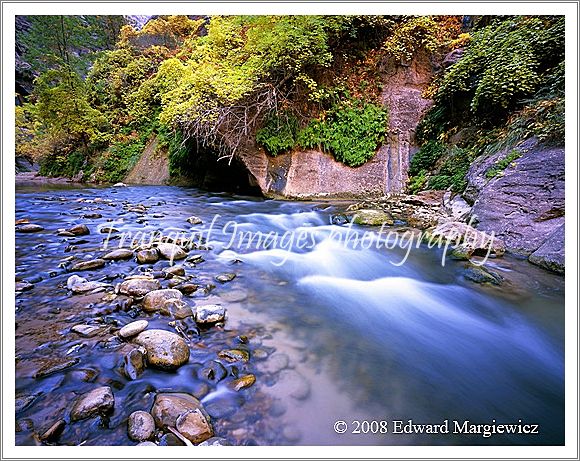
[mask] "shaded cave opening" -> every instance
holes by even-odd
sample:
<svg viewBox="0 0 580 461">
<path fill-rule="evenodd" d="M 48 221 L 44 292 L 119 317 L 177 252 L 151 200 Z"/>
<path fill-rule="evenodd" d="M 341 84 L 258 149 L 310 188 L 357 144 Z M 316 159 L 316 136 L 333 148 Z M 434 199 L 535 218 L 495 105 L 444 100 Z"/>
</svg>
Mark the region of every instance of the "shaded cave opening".
<svg viewBox="0 0 580 461">
<path fill-rule="evenodd" d="M 218 160 L 219 156 L 214 150 L 194 145 L 188 149 L 188 153 L 187 158 L 180 162 L 179 168 L 184 180 L 190 185 L 212 192 L 222 192 L 253 196 L 263 197 L 263 194 L 254 176 L 247 168 L 241 160 L 235 157 L 230 160 L 226 159 Z"/>
</svg>

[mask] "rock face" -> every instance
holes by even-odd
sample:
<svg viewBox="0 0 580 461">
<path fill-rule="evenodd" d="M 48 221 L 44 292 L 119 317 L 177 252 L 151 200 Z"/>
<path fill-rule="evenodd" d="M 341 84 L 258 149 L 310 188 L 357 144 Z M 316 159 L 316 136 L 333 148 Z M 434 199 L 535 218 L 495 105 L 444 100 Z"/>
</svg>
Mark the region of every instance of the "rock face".
<svg viewBox="0 0 580 461">
<path fill-rule="evenodd" d="M 521 155 L 499 175 L 491 179 L 486 177 L 486 172 L 510 152 L 503 151 L 486 158 L 476 160 L 469 170 L 468 177 L 468 187 L 464 194 L 465 198 L 473 204 L 472 215 L 478 223 L 476 229 L 487 232 L 494 232 L 505 244 L 508 251 L 526 255 L 538 252 L 530 261 L 548 268 L 563 266 L 563 248 L 558 248 L 556 242 L 559 235 L 563 236 L 563 231 L 551 237 L 564 223 L 564 188 L 565 184 L 564 147 L 542 147 L 533 139 L 529 139 L 516 148 Z M 539 251 L 549 240 L 552 242 L 545 248 Z M 551 263 L 549 258 L 553 258 L 556 264 Z"/>
<path fill-rule="evenodd" d="M 144 347 L 147 352 L 147 360 L 150 365 L 160 368 L 170 370 L 175 369 L 188 362 L 190 353 L 187 343 L 178 335 L 168 331 L 151 329 L 153 330 L 147 330 L 139 334 L 134 340 L 135 343 Z"/>
<path fill-rule="evenodd" d="M 75 403 L 71 411 L 71 421 L 77 421 L 91 417 L 97 414 L 109 412 L 114 406 L 114 397 L 111 388 L 106 386 L 95 389 L 81 396 Z"/>
<path fill-rule="evenodd" d="M 265 195 L 292 197 L 353 197 L 375 195 L 379 196 L 389 192 L 402 191 L 405 186 L 410 156 L 417 150 L 414 140 L 414 133 L 417 125 L 425 111 L 430 107 L 431 101 L 421 97 L 422 91 L 430 82 L 433 70 L 430 60 L 425 55 L 421 54 L 405 67 L 390 62 L 384 75 L 381 102 L 387 106 L 389 111 L 389 125 L 387 143 L 379 148 L 374 158 L 362 166 L 355 168 L 348 167 L 337 161 L 330 155 L 315 150 L 295 151 L 273 157 L 267 156 L 264 151 L 253 145 L 246 146 L 238 156 L 247 169 L 253 183 L 257 185 Z"/>
<path fill-rule="evenodd" d="M 535 264 L 558 273 L 564 273 L 565 265 L 565 225 L 563 224 L 555 230 L 542 245 L 542 246 L 529 256 L 529 261 Z"/>
</svg>

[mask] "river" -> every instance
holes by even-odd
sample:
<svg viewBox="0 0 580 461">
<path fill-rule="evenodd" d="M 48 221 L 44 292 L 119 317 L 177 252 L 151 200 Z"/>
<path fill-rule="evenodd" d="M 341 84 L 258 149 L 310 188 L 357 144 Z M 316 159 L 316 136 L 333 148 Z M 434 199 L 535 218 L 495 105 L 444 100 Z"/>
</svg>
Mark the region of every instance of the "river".
<svg viewBox="0 0 580 461">
<path fill-rule="evenodd" d="M 157 392 L 186 392 L 198 396 L 212 417 L 215 433 L 233 444 L 255 445 L 534 444 L 564 444 L 564 279 L 511 256 L 488 261 L 489 266 L 506 277 L 501 287 L 478 285 L 464 278 L 465 262 L 447 259 L 442 268 L 442 249 L 413 248 L 404 264 L 396 266 L 405 256 L 404 248 L 362 247 L 338 239 L 348 233 L 361 236 L 370 229 L 331 225 L 332 215 L 345 206 L 341 203 L 281 201 L 206 192 L 197 189 L 160 186 L 61 188 L 47 186 L 16 189 L 16 217 L 44 227 L 42 233 L 16 233 L 16 277 L 34 283 L 34 288 L 16 295 L 16 395 L 25 401 L 16 415 L 16 444 L 39 444 L 36 435 L 62 417 L 68 422 L 58 442 L 65 445 L 103 445 L 136 444 L 127 437 L 127 415 L 136 410 L 149 411 Z M 191 250 L 206 260 L 199 264 L 183 263 L 187 273 L 198 286 L 217 285 L 191 294 L 189 304 L 215 302 L 229 309 L 225 327 L 197 331 L 193 322 L 181 321 L 192 342 L 189 362 L 173 373 L 149 368 L 136 380 L 127 379 L 120 370 L 122 345 L 110 339 L 119 327 L 143 317 L 154 327 L 173 331 L 170 317 L 142 313 L 138 307 L 123 305 L 104 293 L 73 295 L 66 289 L 68 259 L 93 259 L 104 255 L 102 226 L 112 226 L 123 232 L 183 230 L 206 231 L 208 250 Z M 242 371 L 228 364 L 228 373 L 252 372 L 258 378 L 253 386 L 237 393 L 204 378 L 200 370 L 215 358 L 217 351 L 241 343 L 251 354 Z M 111 386 L 115 395 L 115 411 L 107 418 L 95 418 L 70 424 L 67 415 L 77 395 L 103 385 Z M 145 266 L 132 260 L 107 263 L 106 267 L 80 273 L 84 278 L 111 283 L 109 291 L 127 275 L 168 267 L 168 260 Z M 454 434 L 454 421 L 477 424 L 506 423 L 538 424 L 538 434 Z M 417 424 L 449 422 L 450 434 L 393 433 L 393 420 Z M 33 375 L 54 357 L 79 359 L 73 366 L 40 378 Z M 79 322 L 107 326 L 107 334 L 83 339 L 69 330 Z M 240 231 L 283 236 L 287 239 L 238 246 Z M 92 233 L 79 237 L 57 236 L 58 229 L 86 223 Z M 237 274 L 230 283 L 216 283 L 213 277 L 224 272 Z M 334 431 L 335 421 L 346 421 L 346 433 Z M 204 222 L 192 227 L 185 220 L 194 214 Z M 145 204 L 146 213 L 127 211 L 136 204 Z M 387 421 L 386 433 L 381 433 L 379 421 Z M 98 212 L 99 218 L 82 218 Z M 110 240 L 109 251 L 119 240 Z"/>
</svg>

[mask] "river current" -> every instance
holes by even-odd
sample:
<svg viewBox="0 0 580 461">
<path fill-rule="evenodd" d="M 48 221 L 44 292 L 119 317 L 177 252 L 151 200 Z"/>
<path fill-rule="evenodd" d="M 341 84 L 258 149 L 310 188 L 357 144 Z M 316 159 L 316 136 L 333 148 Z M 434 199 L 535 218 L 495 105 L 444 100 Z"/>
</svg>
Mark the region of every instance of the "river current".
<svg viewBox="0 0 580 461">
<path fill-rule="evenodd" d="M 96 445 L 135 444 L 127 436 L 127 415 L 136 410 L 149 411 L 156 392 L 186 392 L 198 396 L 211 416 L 216 434 L 234 444 L 257 445 L 530 444 L 564 444 L 564 279 L 511 256 L 489 260 L 486 264 L 505 277 L 502 286 L 482 286 L 464 278 L 465 262 L 442 258 L 442 250 L 421 245 L 406 254 L 406 249 L 354 244 L 342 235 L 360 236 L 378 229 L 332 225 L 332 216 L 344 207 L 343 203 L 278 201 L 205 192 L 197 189 L 159 186 L 100 188 L 20 188 L 16 194 L 16 217 L 44 227 L 43 232 L 16 235 L 16 277 L 34 283 L 34 288 L 16 295 L 16 395 L 26 400 L 17 413 L 16 444 L 38 444 L 37 435 L 61 417 L 65 419 L 76 396 L 103 384 L 113 387 L 116 409 L 107 419 L 96 418 L 67 425 L 58 443 Z M 104 293 L 73 295 L 66 289 L 68 257 L 76 261 L 103 256 L 103 241 L 109 235 L 98 230 L 112 225 L 122 233 L 183 231 L 204 233 L 209 249 L 191 250 L 206 260 L 199 264 L 184 263 L 187 275 L 202 288 L 191 295 L 189 304 L 214 302 L 228 308 L 225 327 L 191 332 L 191 360 L 173 373 L 149 368 L 136 380 L 127 379 L 118 369 L 122 356 L 110 338 L 119 327 L 136 319 L 148 319 L 152 327 L 174 331 L 169 317 L 142 313 L 137 306 L 119 306 Z M 258 378 L 253 386 L 239 393 L 203 378 L 201 371 L 220 349 L 234 346 L 246 335 L 250 361 L 245 367 Z M 168 260 L 145 266 L 131 260 L 107 263 L 104 268 L 86 271 L 78 275 L 113 286 L 131 274 L 168 267 Z M 454 433 L 454 424 L 529 424 L 538 426 L 538 434 L 492 434 Z M 417 425 L 449 423 L 449 434 L 393 433 L 395 420 Z M 44 377 L 33 377 L 48 359 L 74 358 L 79 363 Z M 80 322 L 110 327 L 106 335 L 82 339 L 69 329 Z M 84 223 L 92 232 L 82 237 L 59 237 L 56 230 Z M 213 277 L 224 272 L 237 274 L 230 283 L 216 283 Z M 204 222 L 191 227 L 185 220 L 194 214 Z M 144 214 L 128 210 L 137 203 L 146 206 Z M 109 251 L 119 244 L 119 239 L 108 241 Z M 100 218 L 83 218 L 96 212 Z M 253 243 L 242 240 L 253 234 Z"/>
</svg>

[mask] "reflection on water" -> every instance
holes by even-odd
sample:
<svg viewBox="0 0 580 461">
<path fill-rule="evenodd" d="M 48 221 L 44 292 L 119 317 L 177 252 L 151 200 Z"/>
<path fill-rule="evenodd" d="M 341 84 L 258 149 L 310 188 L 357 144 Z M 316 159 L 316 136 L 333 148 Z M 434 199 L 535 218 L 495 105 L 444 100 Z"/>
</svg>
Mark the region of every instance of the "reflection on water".
<svg viewBox="0 0 580 461">
<path fill-rule="evenodd" d="M 199 393 L 203 403 L 213 411 L 216 433 L 236 443 L 281 444 L 563 444 L 563 322 L 564 318 L 563 279 L 509 257 L 490 262 L 509 280 L 501 287 L 481 287 L 462 278 L 463 262 L 449 261 L 441 268 L 441 250 L 414 248 L 404 266 L 393 265 L 404 257 L 404 249 L 358 248 L 337 241 L 335 236 L 364 230 L 329 225 L 333 207 L 313 203 L 268 201 L 168 187 L 131 187 L 17 192 L 17 219 L 26 218 L 47 228 L 42 234 L 17 234 L 16 250 L 17 276 L 35 282 L 35 288 L 17 297 L 17 320 L 33 330 L 17 333 L 17 392 L 38 395 L 32 405 L 16 416 L 23 428 L 17 435 L 17 443 L 35 443 L 25 424 L 41 425 L 61 417 L 77 392 L 107 383 L 115 389 L 116 407 L 107 427 L 88 421 L 63 433 L 63 443 L 126 444 L 126 418 L 131 411 L 150 408 L 156 391 L 166 390 Z M 206 262 L 190 270 L 199 284 L 210 283 L 216 274 L 233 270 L 239 275 L 231 283 L 193 297 L 192 303 L 220 302 L 228 307 L 229 316 L 225 331 L 205 332 L 193 339 L 191 362 L 172 374 L 148 369 L 137 381 L 129 381 L 118 372 L 119 353 L 67 335 L 65 329 L 98 312 L 107 322 L 124 324 L 143 313 L 120 310 L 108 312 L 99 297 L 83 311 L 62 287 L 69 275 L 58 265 L 71 254 L 87 259 L 104 254 L 98 249 L 104 237 L 95 230 L 112 219 L 119 231 L 158 230 L 171 227 L 189 228 L 184 221 L 193 214 L 202 218 L 206 230 L 216 212 L 220 217 L 208 243 L 214 250 L 203 254 Z M 486 423 L 513 423 L 519 421 L 540 425 L 540 435 L 498 435 L 489 438 L 465 435 L 336 434 L 332 427 L 336 420 L 413 420 L 420 423 L 440 423 L 445 419 Z M 200 381 L 199 371 L 223 346 L 234 344 L 237 334 L 248 334 L 253 359 L 249 366 L 259 379 L 249 392 L 234 394 L 224 386 Z M 81 360 L 74 368 L 39 380 L 31 378 L 31 364 L 41 355 L 61 355 L 82 342 L 89 344 L 70 354 Z M 273 245 L 230 247 L 233 235 L 240 230 L 294 236 L 291 252 Z M 92 280 L 103 279 L 116 284 L 122 276 L 143 270 L 135 262 L 114 263 L 90 273 Z M 82 244 L 56 236 L 55 231 L 83 221 L 95 229 Z M 128 203 L 150 206 L 145 216 L 125 211 Z M 152 325 L 167 329 L 168 317 L 147 317 Z M 307 234 L 312 246 L 298 248 L 298 234 Z M 80 379 L 83 370 L 93 370 L 97 377 L 91 382 Z M 103 218 L 89 222 L 81 216 L 97 210 Z M 228 220 L 235 220 L 238 227 L 221 230 Z M 65 333 L 44 331 L 54 323 Z M 111 203 L 83 201 L 105 198 Z"/>
</svg>

